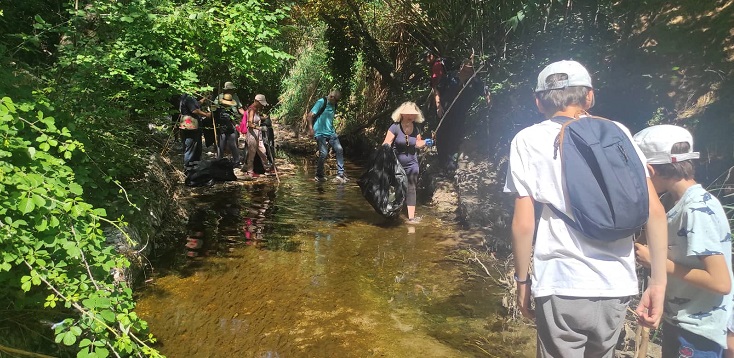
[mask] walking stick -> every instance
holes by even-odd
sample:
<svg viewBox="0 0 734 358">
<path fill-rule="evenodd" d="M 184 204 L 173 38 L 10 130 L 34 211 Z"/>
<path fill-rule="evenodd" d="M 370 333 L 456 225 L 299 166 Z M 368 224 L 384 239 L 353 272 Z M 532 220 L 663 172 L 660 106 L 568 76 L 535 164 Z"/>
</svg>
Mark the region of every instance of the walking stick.
<svg viewBox="0 0 734 358">
<path fill-rule="evenodd" d="M 480 66 L 464 84 L 463 84 L 461 89 L 455 97 L 441 118 L 435 130 L 434 129 L 434 133 L 437 133 L 442 123 L 453 106 L 462 93 L 463 91 L 467 86 L 481 70 L 482 70 L 486 63 Z"/>
<path fill-rule="evenodd" d="M 261 130 L 265 138 L 264 138 L 267 144 L 270 149 L 270 157 L 272 167 L 276 176 L 277 183 L 280 184 L 279 176 L 275 162 L 274 155 L 274 149 L 269 140 L 268 135 L 267 126 L 266 128 L 265 126 L 266 130 Z"/>
<path fill-rule="evenodd" d="M 649 337 L 649 328 L 639 325 L 636 331 L 635 346 L 635 352 L 633 358 L 646 358 L 648 349 Z"/>
<path fill-rule="evenodd" d="M 169 150 L 169 144 L 171 140 L 174 136 L 175 131 L 181 120 L 181 114 L 179 114 L 177 122 L 172 126 L 172 129 L 164 145 L 160 154 L 162 155 Z"/>
<path fill-rule="evenodd" d="M 219 152 L 218 140 L 216 120 L 213 111 L 210 111 L 212 118 L 213 129 L 215 138 L 215 144 L 217 151 L 218 154 Z M 218 103 L 216 106 L 218 110 Z M 222 157 L 224 154 L 225 153 L 222 153 Z"/>
</svg>

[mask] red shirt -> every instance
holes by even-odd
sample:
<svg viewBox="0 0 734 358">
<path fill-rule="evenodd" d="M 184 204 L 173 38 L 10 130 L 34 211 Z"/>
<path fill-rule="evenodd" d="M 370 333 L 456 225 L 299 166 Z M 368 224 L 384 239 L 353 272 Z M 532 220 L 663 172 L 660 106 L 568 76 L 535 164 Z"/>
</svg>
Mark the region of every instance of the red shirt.
<svg viewBox="0 0 734 358">
<path fill-rule="evenodd" d="M 443 64 L 440 59 L 436 59 L 431 66 L 431 74 L 430 83 L 432 89 L 436 89 L 440 81 L 445 75 L 445 69 Z"/>
</svg>

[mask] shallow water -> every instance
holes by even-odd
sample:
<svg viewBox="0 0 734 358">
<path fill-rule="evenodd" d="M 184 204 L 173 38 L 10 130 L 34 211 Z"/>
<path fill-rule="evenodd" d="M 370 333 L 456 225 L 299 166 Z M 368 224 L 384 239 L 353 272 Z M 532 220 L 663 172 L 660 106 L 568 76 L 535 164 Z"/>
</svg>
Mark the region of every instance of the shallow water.
<svg viewBox="0 0 734 358">
<path fill-rule="evenodd" d="M 200 190 L 188 230 L 203 232 L 203 247 L 196 249 L 182 249 L 159 259 L 159 269 L 142 292 L 137 310 L 159 340 L 159 351 L 170 357 L 471 357 L 476 356 L 499 357 L 533 356 L 527 346 L 528 337 L 509 330 L 499 317 L 502 310 L 496 290 L 483 280 L 470 280 L 461 265 L 447 259 L 466 233 L 434 216 L 423 206 L 417 208 L 424 221 L 413 228 L 401 222 L 388 223 L 375 213 L 362 197 L 356 184 L 360 168 L 348 167 L 348 173 L 354 179 L 346 184 L 314 183 L 303 165 L 281 177 L 280 186 L 268 178 L 246 185 L 221 185 L 213 190 Z"/>
</svg>

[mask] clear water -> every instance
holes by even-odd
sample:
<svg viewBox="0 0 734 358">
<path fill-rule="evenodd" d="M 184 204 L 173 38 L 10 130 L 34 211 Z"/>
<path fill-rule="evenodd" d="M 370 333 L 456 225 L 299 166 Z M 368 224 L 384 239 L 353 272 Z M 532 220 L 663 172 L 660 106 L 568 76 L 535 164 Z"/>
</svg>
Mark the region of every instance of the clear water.
<svg viewBox="0 0 734 358">
<path fill-rule="evenodd" d="M 413 228 L 402 222 L 390 223 L 378 216 L 361 196 L 356 183 L 360 168 L 348 167 L 352 181 L 346 184 L 313 182 L 304 163 L 281 176 L 281 183 L 277 186 L 274 179 L 263 179 L 247 184 L 221 184 L 211 189 L 196 189 L 197 208 L 192 216 L 192 222 L 202 222 L 201 227 L 192 224 L 189 231 L 204 231 L 203 246 L 195 251 L 184 248 L 185 238 L 181 238 L 182 249 L 159 259 L 159 268 L 139 298 L 138 313 L 146 320 L 159 340 L 159 351 L 170 357 L 489 357 L 517 357 L 534 355 L 531 336 L 507 326 L 501 316 L 500 294 L 486 280 L 468 278 L 466 265 L 450 259 L 451 254 L 472 235 L 432 215 L 426 207 L 419 206 L 417 212 L 424 220 Z"/>
</svg>

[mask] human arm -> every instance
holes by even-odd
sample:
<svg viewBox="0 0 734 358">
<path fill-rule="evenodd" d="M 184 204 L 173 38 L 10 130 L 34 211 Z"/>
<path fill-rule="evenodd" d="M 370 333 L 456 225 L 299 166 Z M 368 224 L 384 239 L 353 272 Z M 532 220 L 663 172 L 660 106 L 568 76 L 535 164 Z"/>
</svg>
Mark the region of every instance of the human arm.
<svg viewBox="0 0 734 358">
<path fill-rule="evenodd" d="M 723 295 L 729 293 L 731 289 L 731 282 L 729 277 L 725 259 L 722 255 L 706 255 L 698 257 L 704 265 L 703 269 L 692 268 L 670 260 L 666 260 L 666 272 L 692 285 Z M 647 247 L 638 243 L 639 244 L 635 244 L 637 258 L 641 265 L 648 267 L 650 266 L 650 253 Z"/>
<path fill-rule="evenodd" d="M 251 106 L 247 111 L 247 122 L 248 128 L 253 129 L 255 129 L 254 120 L 255 114 L 256 116 L 256 111 L 254 107 Z"/>
<path fill-rule="evenodd" d="M 390 130 L 388 130 L 386 134 L 385 138 L 383 142 L 383 145 L 386 145 L 391 146 L 395 138 L 395 134 Z"/>
<path fill-rule="evenodd" d="M 314 128 L 315 122 L 322 113 L 326 110 L 327 102 L 326 98 L 322 98 L 317 101 L 316 102 L 308 114 L 307 118 L 309 125 L 309 134 L 313 136 L 314 134 Z"/>
<path fill-rule="evenodd" d="M 657 195 L 654 187 L 649 177 L 647 180 L 649 200 L 649 216 L 645 228 L 649 252 L 649 260 L 651 272 L 651 277 L 647 287 L 641 297 L 639 305 L 636 311 L 639 323 L 644 326 L 654 328 L 658 326 L 662 317 L 665 292 L 667 281 L 667 274 L 665 269 L 667 258 L 667 220 L 665 211 Z"/>
<path fill-rule="evenodd" d="M 203 111 L 200 107 L 192 104 L 191 105 L 187 104 L 189 107 L 190 113 L 204 117 L 208 117 L 210 118 L 212 117 L 212 113 Z M 203 103 L 205 99 L 205 98 L 202 97 L 202 101 L 198 103 Z"/>
<path fill-rule="evenodd" d="M 212 117 L 212 113 L 210 112 L 204 112 L 203 110 L 196 108 L 198 109 L 193 110 L 192 113 L 200 116 L 207 117 Z"/>
<path fill-rule="evenodd" d="M 241 101 L 236 93 L 234 93 L 233 96 L 233 100 L 234 100 L 236 104 L 237 110 L 240 114 L 240 115 L 244 115 L 246 113 L 246 109 L 243 106 Z"/>
<path fill-rule="evenodd" d="M 419 133 L 416 137 L 416 148 L 423 148 L 425 145 L 426 147 L 426 141 L 422 139 L 422 137 Z"/>
<path fill-rule="evenodd" d="M 416 148 L 431 147 L 435 144 L 434 143 L 433 139 L 429 138 L 428 138 L 424 140 L 421 135 L 418 135 L 416 141 Z"/>
<path fill-rule="evenodd" d="M 435 99 L 435 103 L 437 111 L 437 116 L 442 117 L 444 113 L 444 110 L 441 103 L 441 96 L 440 91 L 436 88 L 434 88 Z"/>
<path fill-rule="evenodd" d="M 512 234 L 512 248 L 515 272 L 515 277 L 519 280 L 516 282 L 517 298 L 517 304 L 523 316 L 531 320 L 535 318 L 535 314 L 530 308 L 531 295 L 529 270 L 532 251 L 533 239 L 535 228 L 535 211 L 533 199 L 529 196 L 521 196 L 517 195 L 515 201 L 515 205 L 511 230 Z"/>
<path fill-rule="evenodd" d="M 199 106 L 199 103 L 203 102 L 204 98 L 203 96 L 201 102 L 197 101 L 193 96 L 187 95 L 183 100 L 183 105 L 186 109 L 186 113 L 188 113 L 192 115 L 196 115 L 206 117 L 211 117 L 211 113 L 203 111 Z"/>
<path fill-rule="evenodd" d="M 313 136 L 314 134 L 314 130 L 313 126 L 314 114 L 313 112 L 309 112 L 307 115 L 308 127 L 309 131 L 309 135 Z"/>
</svg>

